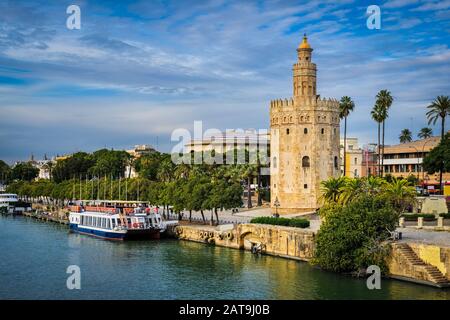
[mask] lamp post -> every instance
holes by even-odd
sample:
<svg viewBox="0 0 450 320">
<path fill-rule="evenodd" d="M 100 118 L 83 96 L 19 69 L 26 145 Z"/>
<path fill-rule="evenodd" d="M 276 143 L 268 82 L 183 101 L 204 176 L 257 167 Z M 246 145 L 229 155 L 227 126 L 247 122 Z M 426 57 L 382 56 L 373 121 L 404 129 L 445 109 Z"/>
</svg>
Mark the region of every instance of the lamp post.
<svg viewBox="0 0 450 320">
<path fill-rule="evenodd" d="M 277 217 L 279 217 L 278 210 L 279 205 L 280 207 L 280 203 L 279 201 L 277 196 L 274 202 L 274 205 L 276 209 L 275 217 L 279 218 Z"/>
</svg>

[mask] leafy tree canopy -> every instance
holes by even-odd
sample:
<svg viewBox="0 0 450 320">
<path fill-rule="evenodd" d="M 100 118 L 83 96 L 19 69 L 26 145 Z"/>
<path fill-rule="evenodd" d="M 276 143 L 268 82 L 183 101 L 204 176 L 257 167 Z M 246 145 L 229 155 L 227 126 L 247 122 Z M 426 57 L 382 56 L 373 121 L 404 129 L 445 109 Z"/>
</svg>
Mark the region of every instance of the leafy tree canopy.
<svg viewBox="0 0 450 320">
<path fill-rule="evenodd" d="M 423 163 L 424 170 L 431 174 L 433 174 L 440 171 L 441 165 L 443 163 L 443 172 L 450 172 L 450 133 L 447 133 L 437 146 L 430 151 L 424 158 Z"/>
</svg>

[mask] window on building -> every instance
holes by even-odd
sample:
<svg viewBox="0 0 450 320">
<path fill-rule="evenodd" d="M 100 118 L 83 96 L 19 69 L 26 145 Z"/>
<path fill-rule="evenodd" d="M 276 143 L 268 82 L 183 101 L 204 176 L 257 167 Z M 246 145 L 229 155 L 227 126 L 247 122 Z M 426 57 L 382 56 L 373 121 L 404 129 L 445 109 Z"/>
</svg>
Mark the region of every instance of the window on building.
<svg viewBox="0 0 450 320">
<path fill-rule="evenodd" d="M 338 158 L 336 155 L 334 158 L 334 167 L 337 171 L 338 167 Z"/>
<path fill-rule="evenodd" d="M 358 163 L 357 158 L 354 158 L 354 164 L 357 165 Z"/>
<path fill-rule="evenodd" d="M 308 156 L 304 156 L 302 159 L 302 166 L 303 168 L 310 167 L 310 160 Z"/>
<path fill-rule="evenodd" d="M 304 189 L 307 189 L 308 187 L 308 185 L 306 184 L 304 184 Z"/>
<path fill-rule="evenodd" d="M 275 157 L 273 157 L 273 168 L 277 168 L 277 158 Z"/>
<path fill-rule="evenodd" d="M 290 131 L 289 129 L 290 128 L 286 129 L 286 134 L 289 135 Z"/>
<path fill-rule="evenodd" d="M 324 128 L 321 129 L 321 134 L 324 134 Z"/>
<path fill-rule="evenodd" d="M 304 128 L 304 134 L 307 134 L 308 133 L 308 129 L 306 128 Z"/>
</svg>

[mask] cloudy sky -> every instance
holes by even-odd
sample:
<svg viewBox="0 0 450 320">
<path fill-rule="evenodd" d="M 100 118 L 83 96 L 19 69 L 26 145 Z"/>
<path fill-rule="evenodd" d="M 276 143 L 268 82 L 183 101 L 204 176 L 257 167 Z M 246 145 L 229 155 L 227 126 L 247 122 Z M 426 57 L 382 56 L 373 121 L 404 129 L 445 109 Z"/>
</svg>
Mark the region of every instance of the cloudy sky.
<svg viewBox="0 0 450 320">
<path fill-rule="evenodd" d="M 349 119 L 348 135 L 359 137 L 362 143 L 376 141 L 376 125 L 369 116 L 376 93 L 381 89 L 389 89 L 395 98 L 387 125 L 387 143 L 396 143 L 401 129 L 410 128 L 415 136 L 420 128 L 426 125 L 425 106 L 438 95 L 450 95 L 450 1 L 418 0 L 366 1 L 339 0 L 289 1 L 233 1 L 225 0 L 195 1 L 103 1 L 0 0 L 0 158 L 9 162 L 28 158 L 32 152 L 38 158 L 82 150 L 90 151 L 104 147 L 119 149 L 128 148 L 135 144 L 153 144 L 165 152 L 171 149 L 170 135 L 175 128 L 192 128 L 194 120 L 202 120 L 204 128 L 268 128 L 268 104 L 271 99 L 290 97 L 292 91 L 291 68 L 296 59 L 296 49 L 305 31 L 314 50 L 313 60 L 318 64 L 318 90 L 322 97 L 351 96 L 356 103 L 356 109 Z M 66 28 L 66 7 L 76 3 L 81 9 L 81 30 L 71 30 Z M 366 9 L 372 3 L 381 7 L 381 30 L 368 30 Z"/>
</svg>

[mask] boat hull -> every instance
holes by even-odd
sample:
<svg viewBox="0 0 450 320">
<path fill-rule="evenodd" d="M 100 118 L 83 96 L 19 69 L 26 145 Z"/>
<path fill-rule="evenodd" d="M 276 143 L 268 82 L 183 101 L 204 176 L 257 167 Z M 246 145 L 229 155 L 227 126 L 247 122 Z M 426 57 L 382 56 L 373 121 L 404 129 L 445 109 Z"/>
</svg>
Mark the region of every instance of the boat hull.
<svg viewBox="0 0 450 320">
<path fill-rule="evenodd" d="M 70 224 L 70 231 L 99 238 L 110 240 L 120 240 L 118 241 L 127 240 L 137 240 L 160 239 L 160 229 L 144 229 L 128 230 L 124 232 L 117 232 L 110 230 L 106 230 L 94 229 L 81 226 L 74 224 Z"/>
</svg>

